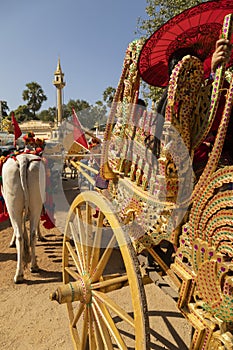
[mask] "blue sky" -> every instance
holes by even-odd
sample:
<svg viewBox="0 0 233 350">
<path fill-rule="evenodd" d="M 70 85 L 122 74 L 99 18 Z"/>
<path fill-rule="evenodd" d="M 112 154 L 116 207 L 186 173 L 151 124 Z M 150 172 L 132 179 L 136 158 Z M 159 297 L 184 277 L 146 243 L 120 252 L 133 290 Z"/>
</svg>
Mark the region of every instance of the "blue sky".
<svg viewBox="0 0 233 350">
<path fill-rule="evenodd" d="M 41 85 L 48 99 L 42 106 L 41 110 L 56 106 L 56 89 L 52 83 L 57 65 L 58 58 L 60 57 L 62 69 L 65 75 L 66 86 L 64 90 L 64 103 L 68 103 L 70 99 L 83 99 L 93 104 L 98 100 L 102 100 L 102 93 L 108 86 L 117 87 L 121 72 L 126 49 L 129 43 L 138 37 L 135 33 L 138 17 L 146 18 L 145 8 L 147 0 L 39 0 L 8 0 L 1 1 L 0 18 L 1 53 L 0 66 L 0 100 L 7 101 L 9 108 L 13 110 L 25 103 L 22 99 L 22 93 L 27 83 L 35 81 Z"/>
</svg>

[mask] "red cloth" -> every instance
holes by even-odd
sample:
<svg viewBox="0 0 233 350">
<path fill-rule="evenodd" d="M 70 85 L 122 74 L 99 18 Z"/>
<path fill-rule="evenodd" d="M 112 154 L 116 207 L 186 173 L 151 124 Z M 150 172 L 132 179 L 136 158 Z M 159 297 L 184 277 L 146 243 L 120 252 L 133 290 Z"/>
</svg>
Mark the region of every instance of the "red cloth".
<svg viewBox="0 0 233 350">
<path fill-rule="evenodd" d="M 0 222 L 3 222 L 9 219 L 9 215 L 8 215 L 4 199 L 1 192 L 1 186 L 0 189 Z"/>
<path fill-rule="evenodd" d="M 43 213 L 40 218 L 40 219 L 43 223 L 43 226 L 47 229 L 51 229 L 55 227 L 55 225 L 47 213 Z"/>
<path fill-rule="evenodd" d="M 2 171 L 3 162 L 0 158 L 0 222 L 4 222 L 4 221 L 8 220 L 9 216 L 7 212 L 7 210 L 5 204 L 4 198 L 3 198 L 1 190 L 2 178 L 1 179 Z"/>
<path fill-rule="evenodd" d="M 9 217 L 8 213 L 1 213 L 0 216 L 0 222 L 3 222 L 8 220 L 9 218 Z"/>
<path fill-rule="evenodd" d="M 22 134 L 22 132 L 15 118 L 14 113 L 13 111 L 12 114 L 12 124 L 14 128 L 14 145 L 16 145 L 16 141 Z"/>
<path fill-rule="evenodd" d="M 43 207 L 42 213 L 40 219 L 43 225 L 46 229 L 51 229 L 55 227 L 54 209 L 53 196 L 51 190 L 53 186 L 51 182 L 51 175 L 50 166 L 52 166 L 48 160 L 48 158 L 45 162 L 46 174 L 46 200 Z"/>
<path fill-rule="evenodd" d="M 82 129 L 82 127 L 80 123 L 77 115 L 74 109 L 75 108 L 72 108 L 73 116 L 73 122 L 74 130 L 73 135 L 74 133 L 74 141 L 83 147 L 88 150 L 88 144 L 84 133 Z"/>
</svg>

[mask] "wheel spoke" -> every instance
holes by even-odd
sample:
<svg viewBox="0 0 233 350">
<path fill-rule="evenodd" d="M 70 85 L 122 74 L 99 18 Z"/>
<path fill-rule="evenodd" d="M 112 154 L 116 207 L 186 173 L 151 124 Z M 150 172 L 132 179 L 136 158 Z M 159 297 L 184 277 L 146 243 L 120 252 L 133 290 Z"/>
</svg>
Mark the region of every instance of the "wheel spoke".
<svg viewBox="0 0 233 350">
<path fill-rule="evenodd" d="M 79 275 L 82 275 L 82 264 L 81 259 L 79 254 L 79 250 L 77 248 L 77 255 L 76 253 L 70 243 L 70 242 L 67 241 L 66 244 L 66 246 L 75 264 L 76 269 L 77 268 Z"/>
<path fill-rule="evenodd" d="M 100 329 L 99 331 L 98 322 L 97 324 L 96 319 L 94 319 L 94 333 L 96 341 L 97 347 L 98 350 L 105 350 L 103 340 L 101 336 Z M 94 314 L 94 309 L 92 308 L 93 316 Z"/>
<path fill-rule="evenodd" d="M 88 315 L 87 308 L 85 308 L 84 311 L 84 316 L 82 328 L 81 345 L 81 350 L 85 350 L 86 348 L 88 332 Z"/>
<path fill-rule="evenodd" d="M 77 311 L 73 319 L 72 324 L 72 325 L 70 326 L 75 327 L 80 318 L 81 314 L 82 315 L 84 308 L 84 304 L 82 303 L 80 303 Z"/>
<path fill-rule="evenodd" d="M 99 332 L 102 338 L 102 340 L 104 344 L 104 349 L 109 349 L 109 350 L 113 349 L 112 342 L 108 329 L 103 321 L 102 317 L 99 314 L 96 308 L 94 304 L 92 308 L 95 316 L 95 319 L 98 326 Z"/>
<path fill-rule="evenodd" d="M 81 278 L 79 274 L 70 268 L 69 267 L 65 267 L 65 271 L 72 277 L 76 280 L 79 280 Z"/>
<path fill-rule="evenodd" d="M 98 217 L 96 230 L 94 239 L 91 257 L 90 264 L 90 274 L 94 273 L 93 272 L 94 267 L 96 266 L 99 260 L 101 243 L 103 226 L 103 222 L 104 216 L 102 212 L 100 212 Z"/>
<path fill-rule="evenodd" d="M 82 215 L 81 209 L 79 208 L 80 207 L 76 208 L 76 214 L 75 218 L 77 222 L 77 230 L 79 233 L 79 237 L 77 237 L 77 239 L 74 239 L 74 242 L 76 242 L 76 247 L 77 251 L 79 246 L 81 247 L 81 260 L 83 263 L 83 270 L 86 270 L 86 264 L 85 255 L 86 257 L 85 251 L 86 247 L 85 242 L 85 229 L 83 220 Z M 78 244 L 78 238 L 80 239 L 80 244 Z"/>
<path fill-rule="evenodd" d="M 119 331 L 115 325 L 114 321 L 113 320 L 106 307 L 101 303 L 97 302 L 97 301 L 94 297 L 93 302 L 95 305 L 107 328 L 108 328 L 116 342 L 120 349 L 125 350 L 127 350 L 127 347 L 120 334 Z"/>
<path fill-rule="evenodd" d="M 74 314 L 73 310 L 72 303 L 67 303 L 68 313 L 70 322 L 72 322 L 72 321 L 74 318 Z"/>
<path fill-rule="evenodd" d="M 81 345 L 81 343 L 79 335 L 76 328 L 72 327 L 70 327 L 72 333 L 73 339 L 73 340 L 75 343 L 76 349 L 80 349 Z M 68 315 L 69 315 L 70 323 L 72 323 L 72 321 L 74 318 L 74 314 L 73 310 L 72 303 L 67 303 Z"/>
<path fill-rule="evenodd" d="M 128 281 L 128 279 L 127 275 L 119 276 L 119 274 L 116 275 L 112 275 L 113 278 L 109 278 L 102 280 L 104 281 L 99 281 L 95 283 L 92 284 L 92 288 L 93 290 L 98 289 L 100 290 L 102 288 L 111 287 L 115 286 L 116 288 L 114 289 L 118 289 L 122 287 L 124 283 Z M 104 277 L 106 277 L 105 275 Z M 112 287 L 111 289 L 113 289 Z"/>
<path fill-rule="evenodd" d="M 133 327 L 135 327 L 134 320 L 131 316 L 117 304 L 106 294 L 98 291 L 93 291 L 93 296 L 95 297 L 103 303 L 107 305 L 112 311 L 122 319 L 124 320 Z"/>
<path fill-rule="evenodd" d="M 86 233 L 85 231 L 86 237 L 86 266 L 88 269 L 89 272 L 90 261 L 91 255 L 91 251 L 93 246 L 92 229 L 93 229 L 92 222 L 92 207 L 88 204 L 90 203 L 86 203 Z"/>
<path fill-rule="evenodd" d="M 96 344 L 96 340 L 94 332 L 94 316 L 92 310 L 92 308 L 90 307 L 88 307 L 88 311 L 89 325 L 89 349 L 92 350 L 96 350 L 97 348 Z"/>
<path fill-rule="evenodd" d="M 69 254 L 66 243 L 71 239 L 66 236 L 64 236 L 63 245 L 62 262 L 62 269 L 63 281 L 66 285 L 69 281 L 69 277 L 65 269 L 69 264 Z"/>
<path fill-rule="evenodd" d="M 78 333 L 76 329 L 72 329 L 71 327 L 71 330 L 73 338 L 74 345 L 76 350 L 79 350 L 81 346 L 80 339 Z"/>
<path fill-rule="evenodd" d="M 112 253 L 113 248 L 116 242 L 116 237 L 114 236 L 113 235 L 107 246 L 100 260 L 97 265 L 94 273 L 92 277 L 92 280 L 93 282 L 99 279 L 101 275 L 102 275 L 105 268 Z"/>
<path fill-rule="evenodd" d="M 78 261 L 80 262 L 80 265 L 82 272 L 84 269 L 83 263 L 84 265 L 83 258 L 82 247 L 79 241 L 78 234 L 76 233 L 78 230 L 75 226 L 73 222 L 70 222 L 69 225 L 73 239 L 74 244 L 76 249 L 76 253 L 78 257 Z"/>
</svg>

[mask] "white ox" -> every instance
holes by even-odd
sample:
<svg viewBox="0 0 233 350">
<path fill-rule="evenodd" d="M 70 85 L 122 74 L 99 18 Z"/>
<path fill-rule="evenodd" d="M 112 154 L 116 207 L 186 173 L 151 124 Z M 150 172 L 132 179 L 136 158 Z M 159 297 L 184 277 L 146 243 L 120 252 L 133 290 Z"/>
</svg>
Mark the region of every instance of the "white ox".
<svg viewBox="0 0 233 350">
<path fill-rule="evenodd" d="M 3 195 L 9 215 L 14 232 L 13 236 L 16 240 L 17 258 L 17 264 L 16 273 L 14 277 L 14 282 L 19 283 L 23 281 L 24 272 L 24 268 L 31 260 L 31 272 L 36 272 L 38 269 L 35 252 L 36 236 L 39 225 L 40 217 L 42 208 L 45 198 L 45 167 L 41 157 L 31 154 L 18 154 L 16 159 L 10 158 L 4 163 L 2 170 L 2 185 Z M 30 224 L 30 245 L 26 228 L 26 220 L 28 217 Z"/>
</svg>

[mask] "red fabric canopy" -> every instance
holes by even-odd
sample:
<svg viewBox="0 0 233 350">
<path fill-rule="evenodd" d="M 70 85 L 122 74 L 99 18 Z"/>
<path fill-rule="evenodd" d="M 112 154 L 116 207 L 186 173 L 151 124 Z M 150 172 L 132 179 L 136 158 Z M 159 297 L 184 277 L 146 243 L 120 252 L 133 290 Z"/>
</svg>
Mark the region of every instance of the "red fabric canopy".
<svg viewBox="0 0 233 350">
<path fill-rule="evenodd" d="M 168 73 L 168 62 L 171 55 L 180 48 L 191 48 L 204 62 L 204 67 L 205 77 L 209 77 L 211 64 L 211 56 L 214 51 L 216 42 L 219 38 L 223 23 L 224 17 L 228 14 L 233 13 L 233 0 L 215 0 L 202 3 L 184 11 L 171 19 L 163 25 L 153 34 L 147 40 L 143 46 L 139 57 L 138 66 L 139 72 L 143 80 L 149 84 L 154 86 L 163 87 L 168 85 L 169 78 Z M 233 64 L 233 52 L 232 54 L 228 67 Z"/>
</svg>

